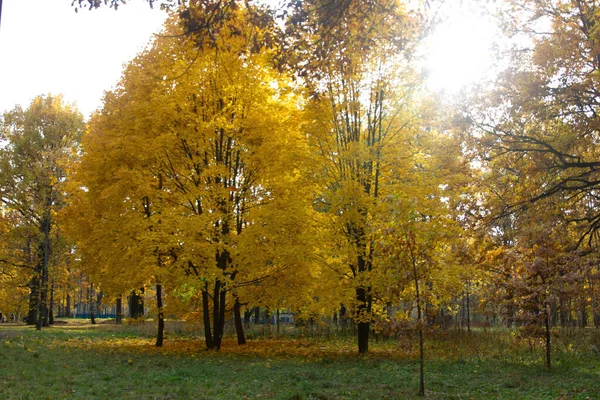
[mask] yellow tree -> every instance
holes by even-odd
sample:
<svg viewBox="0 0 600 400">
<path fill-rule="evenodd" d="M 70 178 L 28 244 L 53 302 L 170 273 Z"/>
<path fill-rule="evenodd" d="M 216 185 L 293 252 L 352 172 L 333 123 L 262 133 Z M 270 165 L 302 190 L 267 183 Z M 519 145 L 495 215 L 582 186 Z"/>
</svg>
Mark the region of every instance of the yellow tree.
<svg viewBox="0 0 600 400">
<path fill-rule="evenodd" d="M 207 347 L 219 349 L 221 343 L 229 293 L 233 293 L 236 324 L 241 325 L 238 288 L 276 276 L 302 257 L 276 248 L 266 260 L 262 249 L 271 242 L 283 246 L 297 233 L 302 212 L 280 214 L 288 201 L 290 212 L 308 208 L 309 194 L 294 189 L 301 177 L 302 142 L 295 128 L 294 112 L 298 104 L 286 81 L 272 66 L 273 50 L 260 45 L 276 26 L 267 14 L 240 6 L 230 10 L 225 17 L 228 21 L 214 41 L 203 43 L 186 41 L 176 19 L 169 22 L 164 36 L 147 51 L 129 64 L 117 91 L 106 96 L 104 109 L 92 121 L 83 143 L 84 154 L 73 196 L 73 209 L 69 213 L 88 220 L 73 231 L 87 256 L 96 258 L 96 268 L 112 271 L 124 265 L 144 265 L 144 269 L 132 270 L 128 283 L 142 284 L 152 276 L 157 283 L 164 281 L 184 287 L 200 294 Z M 90 238 L 85 225 L 92 228 L 101 223 L 98 241 Z M 190 9 L 197 18 L 206 10 L 199 6 Z M 288 237 L 278 237 L 273 232 L 288 229 Z"/>
<path fill-rule="evenodd" d="M 409 104 L 417 79 L 411 75 L 405 58 L 411 51 L 417 18 L 406 11 L 400 2 L 389 0 L 360 2 L 314 1 L 296 2 L 287 23 L 290 51 L 288 55 L 291 64 L 308 88 L 308 101 L 306 107 L 306 121 L 303 128 L 308 138 L 315 165 L 313 175 L 320 186 L 315 208 L 328 216 L 330 227 L 338 237 L 330 250 L 339 256 L 328 261 L 343 265 L 347 273 L 340 271 L 352 288 L 352 298 L 338 299 L 349 307 L 358 326 L 358 351 L 363 353 L 368 351 L 369 334 L 373 308 L 373 296 L 370 278 L 373 267 L 373 252 L 372 239 L 369 234 L 369 225 L 374 217 L 374 210 L 387 186 L 385 178 L 386 156 L 396 151 L 402 152 L 402 142 L 413 117 Z"/>
<path fill-rule="evenodd" d="M 459 226 L 460 215 L 457 206 L 460 202 L 468 175 L 468 165 L 461 153 L 460 142 L 453 138 L 428 129 L 413 134 L 406 146 L 411 150 L 408 156 L 400 156 L 390 166 L 392 189 L 380 204 L 379 219 L 373 224 L 374 250 L 378 284 L 373 292 L 386 303 L 397 304 L 402 300 L 415 303 L 416 319 L 419 336 L 420 362 L 420 383 L 419 394 L 424 396 L 424 332 L 427 321 L 424 311 L 426 305 L 430 308 L 435 308 L 448 301 L 461 290 L 463 267 L 456 262 L 457 245 L 465 233 Z"/>
</svg>

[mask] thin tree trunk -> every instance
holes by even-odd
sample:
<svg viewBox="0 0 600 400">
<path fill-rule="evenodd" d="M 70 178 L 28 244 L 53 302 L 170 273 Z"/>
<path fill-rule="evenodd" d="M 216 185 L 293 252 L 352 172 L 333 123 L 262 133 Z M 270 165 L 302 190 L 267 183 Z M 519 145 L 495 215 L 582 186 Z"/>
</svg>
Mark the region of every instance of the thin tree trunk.
<svg viewBox="0 0 600 400">
<path fill-rule="evenodd" d="M 71 297 L 67 291 L 66 297 L 65 312 L 65 317 L 70 318 L 71 318 L 72 314 L 71 313 Z"/>
<path fill-rule="evenodd" d="M 466 302 L 467 320 L 467 331 L 470 335 L 471 330 L 470 329 L 470 297 L 469 286 L 469 282 L 467 282 L 466 298 Z"/>
<path fill-rule="evenodd" d="M 221 284 L 219 280 L 217 279 L 214 286 L 213 293 L 213 334 L 212 341 L 214 348 L 218 350 L 220 349 L 219 332 L 220 323 L 219 319 L 220 313 L 220 294 Z"/>
<path fill-rule="evenodd" d="M 412 258 L 413 272 L 413 276 L 415 287 L 416 296 L 417 314 L 417 318 L 419 337 L 419 356 L 420 360 L 419 373 L 419 390 L 418 394 L 421 396 L 425 396 L 424 373 L 424 343 L 423 326 L 421 305 L 420 296 L 420 290 L 416 262 L 414 255 L 411 254 Z"/>
<path fill-rule="evenodd" d="M 49 325 L 53 325 L 54 323 L 54 283 L 52 283 L 50 289 L 50 294 L 49 313 L 49 318 L 48 316 L 49 321 Z"/>
<path fill-rule="evenodd" d="M 226 302 L 226 297 L 227 291 L 222 288 L 219 295 L 220 299 L 219 304 L 220 307 L 219 312 L 219 321 L 218 319 L 219 325 L 218 334 L 216 338 L 217 342 L 216 349 L 220 349 L 222 341 L 224 334 L 225 316 Z"/>
<path fill-rule="evenodd" d="M 122 296 L 123 295 L 119 294 L 116 299 L 116 318 L 115 323 L 120 326 L 123 322 L 122 302 Z"/>
<path fill-rule="evenodd" d="M 585 297 L 582 297 L 581 302 L 581 327 L 583 328 L 587 327 L 588 323 L 587 312 L 587 301 Z"/>
<path fill-rule="evenodd" d="M 276 329 L 278 336 L 280 333 L 280 309 L 278 308 L 276 312 Z"/>
<path fill-rule="evenodd" d="M 89 294 L 89 300 L 90 314 L 91 324 L 96 324 L 95 317 L 95 302 L 92 283 L 90 283 Z"/>
<path fill-rule="evenodd" d="M 271 331 L 271 324 L 270 317 L 271 319 L 270 310 L 268 306 L 265 309 L 265 322 L 264 331 L 270 335 Z"/>
<path fill-rule="evenodd" d="M 590 283 L 590 292 L 592 311 L 593 321 L 595 329 L 600 327 L 600 316 L 598 313 L 598 302 L 595 291 L 594 284 L 594 278 L 592 274 L 588 272 L 588 279 Z"/>
<path fill-rule="evenodd" d="M 205 286 L 202 292 L 203 315 L 204 329 L 206 348 L 209 349 L 213 349 L 214 347 L 212 338 L 210 317 L 209 300 L 208 287 L 208 283 L 205 283 Z"/>
<path fill-rule="evenodd" d="M 162 347 L 163 343 L 164 335 L 164 315 L 163 311 L 162 292 L 162 285 L 157 283 L 156 286 L 157 305 L 158 313 L 158 326 L 156 342 L 156 347 Z"/>
<path fill-rule="evenodd" d="M 40 305 L 39 301 L 40 287 L 40 281 L 37 275 L 31 279 L 30 286 L 29 307 L 27 319 L 27 325 L 36 325 L 38 321 L 39 309 Z"/>
<path fill-rule="evenodd" d="M 545 305 L 545 315 L 544 319 L 545 329 L 545 334 L 546 366 L 549 371 L 551 368 L 551 342 L 550 319 L 550 307 L 547 302 Z"/>
<path fill-rule="evenodd" d="M 239 299 L 235 295 L 234 312 L 234 321 L 236 332 L 237 337 L 238 345 L 245 345 L 246 343 L 241 315 L 241 304 L 239 303 Z"/>
<path fill-rule="evenodd" d="M 244 312 L 244 324 L 246 328 L 246 329 L 250 329 L 250 322 L 252 314 L 252 310 L 250 310 L 246 309 Z"/>
</svg>

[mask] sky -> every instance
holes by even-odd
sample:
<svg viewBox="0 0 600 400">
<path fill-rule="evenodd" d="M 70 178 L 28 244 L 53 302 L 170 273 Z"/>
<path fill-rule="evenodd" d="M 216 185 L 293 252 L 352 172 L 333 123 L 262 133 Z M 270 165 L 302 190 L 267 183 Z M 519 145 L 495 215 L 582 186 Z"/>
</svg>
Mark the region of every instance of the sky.
<svg viewBox="0 0 600 400">
<path fill-rule="evenodd" d="M 0 112 L 11 110 L 17 103 L 26 108 L 35 96 L 48 93 L 62 94 L 67 102 L 75 103 L 86 118 L 100 106 L 104 91 L 112 89 L 120 78 L 124 64 L 142 50 L 156 32 L 160 30 L 166 14 L 158 9 L 151 9 L 145 0 L 133 0 L 116 11 L 105 7 L 91 11 L 84 9 L 76 13 L 71 5 L 72 0 L 3 0 L 2 19 L 0 27 Z M 491 59 L 487 50 L 494 34 L 489 28 L 489 23 L 470 10 L 451 8 L 452 18 L 440 26 L 428 41 L 431 53 L 427 67 L 430 76 L 429 83 L 432 88 L 449 92 L 457 91 L 489 70 Z"/>
<path fill-rule="evenodd" d="M 71 5 L 72 0 L 3 0 L 0 27 L 0 112 L 12 109 L 17 103 L 26 108 L 35 96 L 48 93 L 63 94 L 66 102 L 75 103 L 86 118 L 101 105 L 101 99 L 105 90 L 109 90 L 118 82 L 124 64 L 144 48 L 154 33 L 160 30 L 166 14 L 158 9 L 151 9 L 144 0 L 133 1 L 117 11 L 108 8 L 92 10 L 84 9 L 76 13 Z"/>
<path fill-rule="evenodd" d="M 494 62 L 492 47 L 500 38 L 500 30 L 494 23 L 490 15 L 485 14 L 484 9 L 476 3 L 470 5 L 466 2 L 459 2 L 455 0 L 449 0 L 446 7 L 442 11 L 447 18 L 440 23 L 426 42 L 428 46 L 429 55 L 426 67 L 429 71 L 428 84 L 433 89 L 452 93 L 457 92 L 484 77 L 494 70 Z"/>
</svg>

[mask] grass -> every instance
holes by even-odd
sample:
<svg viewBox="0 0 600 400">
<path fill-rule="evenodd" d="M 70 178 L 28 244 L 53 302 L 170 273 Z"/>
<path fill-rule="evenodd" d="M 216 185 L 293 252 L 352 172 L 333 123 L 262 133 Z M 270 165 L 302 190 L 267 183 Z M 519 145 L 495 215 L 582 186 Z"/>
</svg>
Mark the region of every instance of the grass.
<svg viewBox="0 0 600 400">
<path fill-rule="evenodd" d="M 317 336 L 258 338 L 240 347 L 229 337 L 220 352 L 205 352 L 202 341 L 180 327 L 172 324 L 163 349 L 153 347 L 152 324 L 118 327 L 114 325 L 82 325 L 71 322 L 66 325 L 55 326 L 38 332 L 28 327 L 0 327 L 0 398 L 9 399 L 268 399 L 417 399 L 418 369 L 415 344 L 412 338 L 373 341 L 371 354 L 358 356 L 352 338 L 331 335 L 329 339 Z M 426 381 L 426 399 L 600 399 L 600 356 L 595 348 L 600 335 L 592 330 L 565 333 L 555 339 L 554 368 L 550 373 L 543 368 L 543 354 L 540 344 L 523 339 L 509 331 L 495 330 L 468 335 L 458 332 L 430 334 L 427 346 Z"/>
</svg>

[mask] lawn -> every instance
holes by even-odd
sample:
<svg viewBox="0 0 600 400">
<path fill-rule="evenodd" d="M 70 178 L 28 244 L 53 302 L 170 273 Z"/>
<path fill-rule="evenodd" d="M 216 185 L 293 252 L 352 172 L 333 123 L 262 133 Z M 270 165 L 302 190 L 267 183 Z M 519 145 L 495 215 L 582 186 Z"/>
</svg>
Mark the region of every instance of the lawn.
<svg viewBox="0 0 600 400">
<path fill-rule="evenodd" d="M 5 399 L 366 399 L 417 399 L 418 365 L 413 341 L 406 339 L 373 341 L 369 355 L 359 357 L 351 337 L 306 335 L 255 338 L 245 346 L 237 346 L 231 337 L 226 340 L 220 352 L 204 350 L 203 341 L 191 332 L 169 333 L 164 348 L 157 349 L 151 336 L 152 325 L 147 322 L 144 326 L 86 325 L 70 323 L 38 332 L 28 327 L 0 327 L 0 398 Z M 566 332 L 556 339 L 553 370 L 549 372 L 543 368 L 542 350 L 537 343 L 521 339 L 514 332 L 498 330 L 468 334 L 458 332 L 430 334 L 427 348 L 426 377 L 426 399 L 600 399 L 600 357 L 594 343 L 600 335 L 594 331 Z"/>
</svg>

